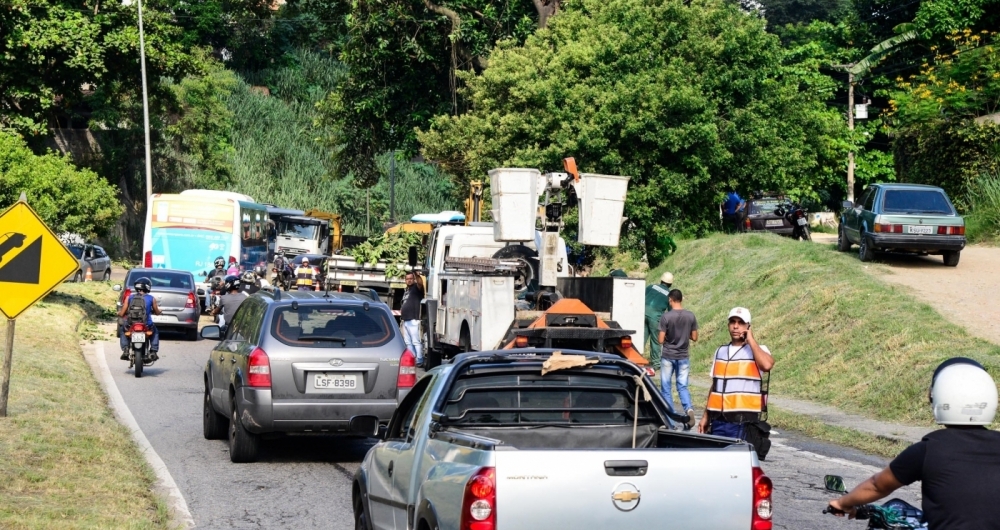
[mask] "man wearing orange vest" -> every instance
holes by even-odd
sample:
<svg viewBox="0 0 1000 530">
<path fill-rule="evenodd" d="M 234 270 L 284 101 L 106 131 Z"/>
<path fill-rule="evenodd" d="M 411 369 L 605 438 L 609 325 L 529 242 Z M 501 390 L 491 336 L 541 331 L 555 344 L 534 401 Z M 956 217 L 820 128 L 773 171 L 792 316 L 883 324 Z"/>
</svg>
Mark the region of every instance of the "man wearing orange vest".
<svg viewBox="0 0 1000 530">
<path fill-rule="evenodd" d="M 758 421 L 765 404 L 761 386 L 762 380 L 761 374 L 770 371 L 775 363 L 768 347 L 758 344 L 752 332 L 750 310 L 738 306 L 730 311 L 728 321 L 731 342 L 720 347 L 715 354 L 712 372 L 713 379 L 705 414 L 703 414 L 697 428 L 697 432 L 742 439 L 746 439 L 746 424 Z"/>
</svg>

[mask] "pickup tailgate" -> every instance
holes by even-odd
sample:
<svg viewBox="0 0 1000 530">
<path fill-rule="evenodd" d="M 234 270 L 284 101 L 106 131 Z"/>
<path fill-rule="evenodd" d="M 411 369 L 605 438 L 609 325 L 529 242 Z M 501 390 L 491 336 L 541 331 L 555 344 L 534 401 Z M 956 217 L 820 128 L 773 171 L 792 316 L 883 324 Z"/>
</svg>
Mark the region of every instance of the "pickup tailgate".
<svg viewBox="0 0 1000 530">
<path fill-rule="evenodd" d="M 500 530 L 539 528 L 575 528 L 588 530 L 633 528 L 722 529 L 745 530 L 751 526 L 752 498 L 752 461 L 750 451 L 741 450 L 665 449 L 615 450 L 499 450 L 495 452 L 497 491 L 497 525 Z"/>
</svg>

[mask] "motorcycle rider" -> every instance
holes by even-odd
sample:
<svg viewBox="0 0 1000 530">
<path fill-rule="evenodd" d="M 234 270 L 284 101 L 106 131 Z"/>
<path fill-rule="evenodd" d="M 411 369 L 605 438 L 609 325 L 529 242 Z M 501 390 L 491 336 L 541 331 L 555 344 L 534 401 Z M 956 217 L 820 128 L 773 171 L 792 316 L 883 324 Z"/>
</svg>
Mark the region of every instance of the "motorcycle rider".
<svg viewBox="0 0 1000 530">
<path fill-rule="evenodd" d="M 270 283 L 266 277 L 267 268 L 265 264 L 261 263 L 256 266 L 253 271 L 256 277 L 256 281 L 260 288 L 270 287 Z"/>
<path fill-rule="evenodd" d="M 288 260 L 280 254 L 274 257 L 273 267 L 275 283 L 279 288 L 284 287 L 287 291 L 288 285 L 288 280 L 290 276 L 288 269 L 290 266 Z"/>
<path fill-rule="evenodd" d="M 207 274 L 206 281 L 210 286 L 212 282 L 212 279 L 216 277 L 223 278 L 226 276 L 226 272 L 225 268 L 226 264 L 226 260 L 223 256 L 219 256 L 213 261 L 214 269 Z M 213 293 L 211 288 L 207 289 L 206 290 L 204 307 L 207 312 L 211 306 L 211 298 Z"/>
<path fill-rule="evenodd" d="M 135 293 L 130 295 L 124 302 L 118 314 L 120 330 L 119 337 L 122 350 L 121 360 L 128 360 L 129 348 L 129 339 L 125 334 L 125 318 L 128 312 L 130 302 L 134 296 L 139 295 L 143 297 L 146 308 L 146 320 L 145 324 L 153 332 L 150 343 L 149 358 L 152 362 L 158 359 L 159 339 L 158 330 L 152 320 L 152 316 L 162 314 L 154 297 L 150 294 L 151 288 L 151 280 L 146 277 L 140 277 L 134 282 L 133 286 Z"/>
<path fill-rule="evenodd" d="M 256 275 L 254 271 L 246 271 L 240 275 L 240 290 L 248 296 L 253 295 L 261 289 Z"/>
<path fill-rule="evenodd" d="M 219 325 L 224 335 L 228 324 L 232 319 L 240 305 L 249 297 L 246 294 L 241 292 L 240 280 L 239 276 L 231 275 L 225 278 L 224 287 L 225 294 L 221 297 L 221 303 L 214 313 L 219 316 Z"/>
<path fill-rule="evenodd" d="M 960 357 L 949 359 L 940 364 L 932 376 L 929 397 L 935 421 L 946 428 L 930 433 L 901 453 L 884 469 L 839 498 L 828 503 L 835 515 L 854 517 L 858 506 L 874 502 L 889 495 L 898 488 L 920 480 L 924 518 L 930 530 L 951 530 L 997 528 L 1000 512 L 995 497 L 1000 488 L 1000 433 L 988 429 L 996 414 L 998 403 L 997 385 L 988 372 L 975 360 Z"/>
</svg>

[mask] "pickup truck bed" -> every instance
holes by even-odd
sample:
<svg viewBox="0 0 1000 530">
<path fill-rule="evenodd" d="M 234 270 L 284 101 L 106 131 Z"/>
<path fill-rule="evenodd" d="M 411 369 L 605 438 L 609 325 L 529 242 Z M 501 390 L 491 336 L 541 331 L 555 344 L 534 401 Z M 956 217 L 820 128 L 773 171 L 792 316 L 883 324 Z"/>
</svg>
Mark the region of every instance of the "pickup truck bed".
<svg viewBox="0 0 1000 530">
<path fill-rule="evenodd" d="M 666 405 L 642 369 L 614 355 L 574 352 L 598 363 L 540 374 L 543 364 L 553 352 L 538 350 L 507 350 L 458 355 L 453 364 L 440 366 L 423 377 L 398 407 L 384 440 L 370 450 L 356 474 L 354 493 L 355 515 L 360 528 L 466 530 L 584 528 L 588 530 L 630 528 L 665 528 L 770 529 L 770 484 L 749 444 L 738 440 L 669 430 L 665 426 Z"/>
</svg>

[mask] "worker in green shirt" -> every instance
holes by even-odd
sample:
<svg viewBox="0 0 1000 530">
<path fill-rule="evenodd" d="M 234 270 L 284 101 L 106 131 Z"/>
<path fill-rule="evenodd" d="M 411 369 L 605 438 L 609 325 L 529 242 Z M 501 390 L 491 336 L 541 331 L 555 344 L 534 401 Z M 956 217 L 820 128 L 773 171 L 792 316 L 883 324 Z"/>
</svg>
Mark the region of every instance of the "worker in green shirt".
<svg viewBox="0 0 1000 530">
<path fill-rule="evenodd" d="M 659 325 L 660 319 L 664 312 L 670 310 L 668 296 L 673 280 L 673 275 L 669 272 L 665 272 L 661 275 L 660 283 L 647 286 L 645 293 L 645 334 L 649 338 L 650 346 L 648 355 L 651 367 L 659 371 L 661 362 L 661 345 L 658 341 Z"/>
</svg>

